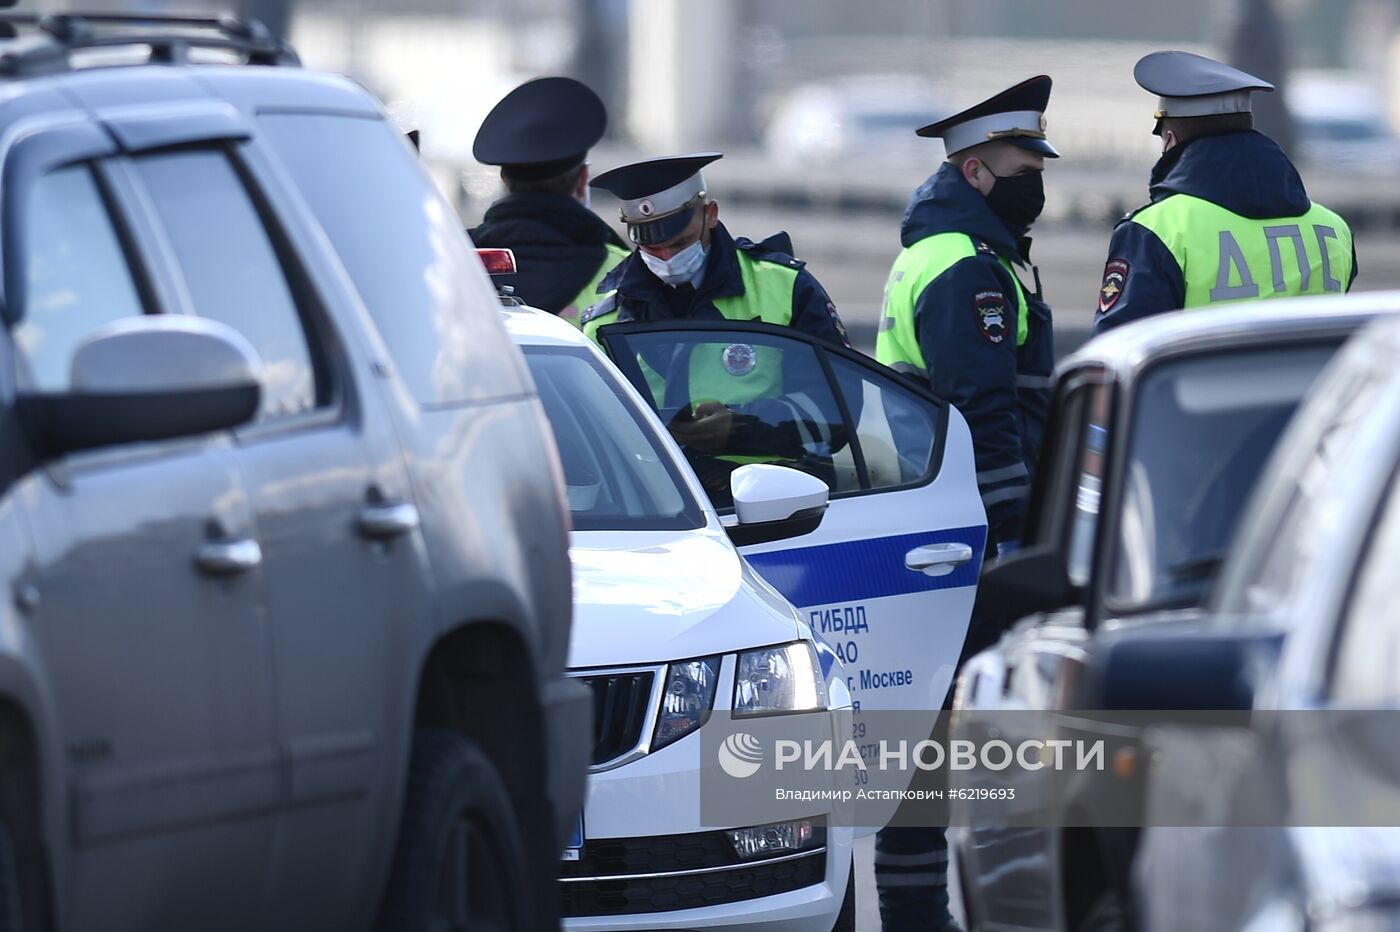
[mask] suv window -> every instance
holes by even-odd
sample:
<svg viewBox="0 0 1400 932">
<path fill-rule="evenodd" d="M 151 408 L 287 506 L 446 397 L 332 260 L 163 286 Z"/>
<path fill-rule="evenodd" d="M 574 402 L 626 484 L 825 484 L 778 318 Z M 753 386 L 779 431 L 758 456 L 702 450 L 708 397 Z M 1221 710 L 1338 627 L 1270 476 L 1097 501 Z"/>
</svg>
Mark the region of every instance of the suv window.
<svg viewBox="0 0 1400 932">
<path fill-rule="evenodd" d="M 494 325 L 498 300 L 484 274 L 471 275 L 469 243 L 458 218 L 412 159 L 405 157 L 404 142 L 379 119 L 302 113 L 275 113 L 260 116 L 269 142 L 283 161 L 335 249 L 374 320 L 404 382 L 421 404 L 472 401 L 473 374 L 463 356 L 465 343 L 475 331 Z"/>
<path fill-rule="evenodd" d="M 316 380 L 306 337 L 293 295 L 272 243 L 247 190 L 225 152 L 220 150 L 181 150 L 140 157 L 134 160 L 177 258 L 194 314 L 226 323 L 249 339 L 263 362 L 262 417 L 285 416 L 306 412 L 316 407 Z"/>
<path fill-rule="evenodd" d="M 71 358 L 78 345 L 98 327 L 121 318 L 144 314 L 144 309 L 116 232 L 91 167 L 77 164 L 51 173 L 38 180 L 25 216 L 27 253 L 21 257 L 26 277 L 23 317 L 13 334 L 28 370 L 29 384 L 39 391 L 60 391 L 68 389 Z"/>
<path fill-rule="evenodd" d="M 1142 377 L 1137 388 L 1129 449 L 1123 477 L 1122 503 L 1113 535 L 1113 567 L 1106 595 L 1122 611 L 1199 601 L 1209 585 L 1231 539 L 1242 510 L 1280 436 L 1309 386 L 1336 350 L 1334 345 L 1313 345 L 1231 352 L 1164 362 Z"/>
</svg>

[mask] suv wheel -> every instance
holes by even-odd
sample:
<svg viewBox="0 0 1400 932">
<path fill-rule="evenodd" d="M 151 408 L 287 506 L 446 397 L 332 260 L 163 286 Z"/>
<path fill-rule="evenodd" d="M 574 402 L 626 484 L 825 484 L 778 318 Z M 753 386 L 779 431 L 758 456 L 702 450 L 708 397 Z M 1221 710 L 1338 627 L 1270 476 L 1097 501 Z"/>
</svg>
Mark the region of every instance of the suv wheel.
<svg viewBox="0 0 1400 932">
<path fill-rule="evenodd" d="M 455 732 L 422 728 L 415 733 L 399 837 L 378 926 L 387 932 L 522 932 L 527 929 L 527 874 L 523 847 L 511 800 L 493 764 L 476 745 Z"/>
</svg>

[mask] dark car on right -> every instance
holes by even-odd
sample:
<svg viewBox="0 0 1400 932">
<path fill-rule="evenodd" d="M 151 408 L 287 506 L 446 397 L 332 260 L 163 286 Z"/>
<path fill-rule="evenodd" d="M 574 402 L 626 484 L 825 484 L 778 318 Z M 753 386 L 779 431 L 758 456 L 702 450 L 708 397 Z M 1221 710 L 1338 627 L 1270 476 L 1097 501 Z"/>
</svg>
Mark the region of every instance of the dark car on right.
<svg viewBox="0 0 1400 932">
<path fill-rule="evenodd" d="M 1106 334 L 1063 361 L 1056 374 L 1048 438 L 1020 552 L 986 571 L 979 596 L 982 618 L 998 618 L 999 641 L 966 661 L 955 688 L 953 736 L 975 740 L 988 737 L 981 711 L 1039 713 L 999 721 L 1073 731 L 1082 712 L 1086 666 L 1094 639 L 1124 628 L 1181 626 L 1196 620 L 1258 478 L 1292 416 L 1320 372 L 1348 337 L 1369 321 L 1400 310 L 1400 295 L 1370 295 L 1274 301 L 1227 309 L 1164 315 Z M 1095 823 L 1090 813 L 1106 798 L 1139 794 L 1141 767 L 1124 765 L 1055 798 L 1054 816 L 1029 811 L 1043 802 L 1048 772 L 1010 771 L 983 778 L 1019 792 L 1007 819 L 979 819 L 964 810 L 949 836 L 972 929 L 1120 929 L 1132 927 L 1129 886 L 1138 830 Z M 1115 764 L 1134 761 L 1136 736 L 1124 733 L 1108 751 Z M 1010 741 L 1044 735 L 996 735 Z"/>
</svg>

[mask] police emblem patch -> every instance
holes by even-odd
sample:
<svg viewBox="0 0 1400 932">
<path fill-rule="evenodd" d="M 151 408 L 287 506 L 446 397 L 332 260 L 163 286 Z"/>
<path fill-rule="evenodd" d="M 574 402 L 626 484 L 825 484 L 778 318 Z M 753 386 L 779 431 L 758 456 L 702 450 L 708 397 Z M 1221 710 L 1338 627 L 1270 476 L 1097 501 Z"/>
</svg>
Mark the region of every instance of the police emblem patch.
<svg viewBox="0 0 1400 932">
<path fill-rule="evenodd" d="M 1106 264 L 1103 283 L 1100 290 L 1098 310 L 1100 314 L 1106 313 L 1114 306 L 1124 290 L 1130 269 L 1129 263 L 1120 259 L 1112 259 Z"/>
<path fill-rule="evenodd" d="M 994 344 L 1000 344 L 1005 340 L 1007 333 L 1008 305 L 1005 295 L 999 291 L 979 292 L 974 298 L 974 309 L 979 330 L 984 338 Z"/>
<path fill-rule="evenodd" d="M 739 343 L 727 345 L 722 354 L 723 365 L 729 374 L 736 377 L 746 376 L 754 370 L 757 360 L 756 350 L 751 345 Z"/>
</svg>

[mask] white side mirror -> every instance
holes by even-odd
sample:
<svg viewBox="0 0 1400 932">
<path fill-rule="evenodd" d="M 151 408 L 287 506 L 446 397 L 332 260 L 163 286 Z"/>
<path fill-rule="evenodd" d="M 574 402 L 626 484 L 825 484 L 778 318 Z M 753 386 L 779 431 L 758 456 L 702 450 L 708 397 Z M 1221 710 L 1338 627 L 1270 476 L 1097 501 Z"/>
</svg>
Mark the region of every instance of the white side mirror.
<svg viewBox="0 0 1400 932">
<path fill-rule="evenodd" d="M 829 490 L 825 482 L 807 473 L 787 467 L 764 464 L 750 464 L 739 467 L 731 474 L 730 481 L 737 520 L 742 525 L 765 523 L 787 520 L 805 512 L 809 513 L 824 510 L 828 504 Z"/>
</svg>

